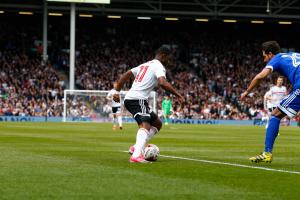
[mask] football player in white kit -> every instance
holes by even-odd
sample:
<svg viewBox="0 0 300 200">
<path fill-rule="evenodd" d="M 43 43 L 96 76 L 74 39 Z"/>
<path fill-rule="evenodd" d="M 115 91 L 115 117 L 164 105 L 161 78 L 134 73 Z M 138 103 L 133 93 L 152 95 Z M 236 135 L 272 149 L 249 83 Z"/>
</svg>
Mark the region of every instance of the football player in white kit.
<svg viewBox="0 0 300 200">
<path fill-rule="evenodd" d="M 272 111 L 277 107 L 287 94 L 287 90 L 285 86 L 283 86 L 283 80 L 284 80 L 282 76 L 280 76 L 277 78 L 276 85 L 271 87 L 269 91 L 267 91 L 264 97 L 264 106 L 268 113 L 269 118 L 270 118 Z M 268 126 L 268 122 L 267 120 L 266 129 Z"/>
<path fill-rule="evenodd" d="M 121 108 L 121 104 L 120 102 L 116 102 L 113 100 L 113 96 L 116 92 L 116 90 L 115 89 L 111 89 L 106 98 L 110 101 L 111 101 L 112 112 L 113 122 L 113 130 L 116 130 L 117 125 L 116 125 L 118 121 L 119 129 L 121 130 L 123 129 L 122 124 Z"/>
<path fill-rule="evenodd" d="M 150 162 L 145 160 L 142 153 L 146 145 L 149 141 L 162 127 L 162 123 L 158 117 L 157 114 L 150 110 L 148 103 L 148 98 L 152 90 L 158 85 L 162 87 L 165 90 L 170 92 L 176 96 L 181 104 L 184 102 L 184 98 L 178 93 L 166 79 L 166 71 L 164 66 L 168 67 L 171 63 L 172 57 L 171 51 L 165 47 L 161 47 L 156 51 L 155 58 L 152 60 L 142 64 L 137 67 L 133 68 L 122 75 L 119 80 L 117 80 L 114 88 L 116 91 L 120 91 L 126 81 L 130 80 L 130 78 L 134 78 L 131 88 L 128 92 L 125 97 L 124 104 L 126 108 L 133 116 L 137 123 L 139 127 L 136 137 L 136 142 L 132 150 L 133 152 L 130 158 L 129 162 L 140 163 L 145 163 Z M 120 97 L 119 94 L 115 94 L 113 97 L 116 102 L 119 102 Z"/>
</svg>

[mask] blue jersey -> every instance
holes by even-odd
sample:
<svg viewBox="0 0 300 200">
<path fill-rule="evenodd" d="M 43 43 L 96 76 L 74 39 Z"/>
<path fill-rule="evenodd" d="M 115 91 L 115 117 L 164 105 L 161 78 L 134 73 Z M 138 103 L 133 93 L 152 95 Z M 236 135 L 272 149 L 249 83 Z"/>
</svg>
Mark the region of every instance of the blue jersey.
<svg viewBox="0 0 300 200">
<path fill-rule="evenodd" d="M 299 53 L 295 53 L 291 52 L 293 53 L 280 53 L 276 55 L 267 63 L 266 68 L 272 69 L 272 71 L 275 71 L 288 78 L 293 87 L 293 90 L 300 88 L 300 68 L 299 70 L 300 64 L 300 55 Z"/>
</svg>

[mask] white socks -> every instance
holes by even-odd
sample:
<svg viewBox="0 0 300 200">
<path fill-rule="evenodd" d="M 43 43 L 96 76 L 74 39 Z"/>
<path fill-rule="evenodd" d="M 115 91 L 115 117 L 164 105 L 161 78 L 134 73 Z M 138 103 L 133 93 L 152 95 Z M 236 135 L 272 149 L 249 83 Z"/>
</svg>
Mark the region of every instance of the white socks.
<svg viewBox="0 0 300 200">
<path fill-rule="evenodd" d="M 135 149 L 132 155 L 132 157 L 137 158 L 135 157 L 139 157 L 142 153 L 143 150 L 146 143 L 147 138 L 149 133 L 149 131 L 143 128 L 140 128 L 137 133 L 136 140 Z"/>
<path fill-rule="evenodd" d="M 158 132 L 158 129 L 156 127 L 152 126 L 151 127 L 149 131 L 148 137 L 147 138 L 146 143 L 148 143 L 153 136 Z"/>
<path fill-rule="evenodd" d="M 122 116 L 118 116 L 118 119 L 119 127 L 122 127 Z"/>
<path fill-rule="evenodd" d="M 113 125 L 116 126 L 117 120 L 117 118 L 113 117 Z"/>
<path fill-rule="evenodd" d="M 136 144 L 134 146 L 135 149 L 132 155 L 133 158 L 140 156 L 142 153 L 146 144 L 147 143 L 148 143 L 153 136 L 158 132 L 158 129 L 156 127 L 152 126 L 151 127 L 149 131 L 143 128 L 140 128 L 137 133 L 136 140 Z"/>
</svg>

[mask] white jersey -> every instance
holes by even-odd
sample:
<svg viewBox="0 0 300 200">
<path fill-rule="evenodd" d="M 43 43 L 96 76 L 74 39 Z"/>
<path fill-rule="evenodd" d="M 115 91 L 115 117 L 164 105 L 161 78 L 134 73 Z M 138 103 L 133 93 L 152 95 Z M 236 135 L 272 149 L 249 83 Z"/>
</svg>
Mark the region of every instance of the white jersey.
<svg viewBox="0 0 300 200">
<path fill-rule="evenodd" d="M 266 109 L 273 108 L 273 105 L 271 103 L 271 99 L 270 101 L 271 95 L 271 91 L 270 90 L 266 92 L 264 96 L 264 108 Z"/>
<path fill-rule="evenodd" d="M 113 99 L 113 95 L 117 92 L 115 91 L 117 90 L 113 89 L 111 90 L 110 90 L 107 96 L 107 98 L 111 100 L 112 102 L 111 106 L 114 107 L 121 107 L 121 103 L 119 102 L 115 102 Z"/>
<path fill-rule="evenodd" d="M 132 85 L 130 90 L 128 92 L 125 97 L 125 99 L 135 100 L 139 99 L 143 99 L 148 100 L 150 93 L 154 88 L 156 86 L 157 86 L 159 76 L 160 77 L 166 77 L 166 71 L 164 67 L 159 60 L 154 59 L 154 60 L 145 63 L 140 65 L 139 66 L 132 69 L 131 70 L 134 75 L 135 79 Z"/>
<path fill-rule="evenodd" d="M 279 86 L 272 86 L 268 92 L 266 93 L 265 97 L 271 98 L 270 99 L 267 105 L 268 108 L 277 107 L 285 96 L 286 96 L 287 90 L 285 86 L 277 87 Z"/>
</svg>

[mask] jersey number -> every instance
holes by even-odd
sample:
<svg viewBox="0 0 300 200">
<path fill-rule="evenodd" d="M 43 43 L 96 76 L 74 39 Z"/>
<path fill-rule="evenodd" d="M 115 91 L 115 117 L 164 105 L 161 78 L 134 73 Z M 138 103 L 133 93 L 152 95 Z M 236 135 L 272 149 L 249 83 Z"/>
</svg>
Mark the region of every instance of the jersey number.
<svg viewBox="0 0 300 200">
<path fill-rule="evenodd" d="M 135 82 L 141 82 L 145 75 L 147 71 L 149 66 L 141 66 L 141 67 L 135 79 Z"/>
<path fill-rule="evenodd" d="M 292 60 L 293 64 L 294 67 L 298 67 L 300 64 L 300 60 L 299 62 L 300 57 L 299 54 L 295 53 L 293 53 L 292 56 L 290 56 Z"/>
</svg>

